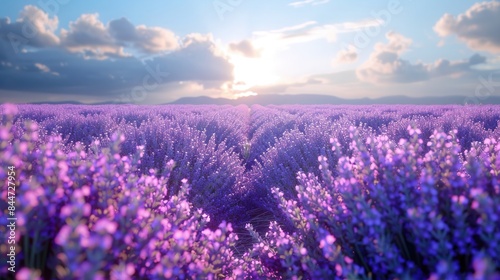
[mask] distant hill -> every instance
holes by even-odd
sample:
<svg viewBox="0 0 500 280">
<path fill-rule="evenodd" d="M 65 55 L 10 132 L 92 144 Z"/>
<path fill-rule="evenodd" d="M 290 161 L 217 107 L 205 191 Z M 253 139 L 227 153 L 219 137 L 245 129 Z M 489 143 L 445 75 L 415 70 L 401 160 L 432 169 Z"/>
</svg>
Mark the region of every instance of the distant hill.
<svg viewBox="0 0 500 280">
<path fill-rule="evenodd" d="M 463 106 L 468 99 L 470 104 L 474 104 L 472 97 L 458 96 L 434 97 L 419 97 L 397 96 L 391 96 L 376 98 L 369 98 L 347 99 L 329 95 L 307 94 L 290 95 L 274 94 L 269 94 L 246 97 L 242 97 L 238 99 L 218 98 L 214 98 L 206 96 L 192 97 L 185 97 L 163 105 L 172 104 L 201 105 L 205 104 L 212 105 L 241 105 L 239 104 L 252 105 L 256 104 L 265 105 L 276 105 L 299 104 L 309 105 L 318 104 L 355 105 L 390 104 L 438 105 L 455 104 Z M 89 104 L 76 101 L 66 101 L 54 102 L 48 101 L 46 102 L 33 102 L 30 104 L 61 104 L 90 105 L 125 104 L 127 103 L 105 102 L 95 103 Z M 500 96 L 490 96 L 479 102 L 483 104 L 500 104 Z"/>
<path fill-rule="evenodd" d="M 451 104 L 464 105 L 468 97 L 460 96 L 432 97 L 421 97 L 393 96 L 383 97 L 372 99 L 368 98 L 352 99 L 347 99 L 326 95 L 306 94 L 290 95 L 270 94 L 268 95 L 262 95 L 243 97 L 237 99 L 217 98 L 213 98 L 205 96 L 195 97 L 187 97 L 181 98 L 169 104 L 191 104 L 195 105 L 208 104 L 223 105 L 221 104 L 237 105 L 242 104 L 251 105 L 255 104 L 266 105 L 274 104 L 274 105 L 297 104 L 326 104 L 349 105 L 391 104 L 404 104 L 427 105 L 440 105 Z M 491 96 L 483 100 L 479 101 L 483 104 L 500 104 L 500 96 Z M 468 104 L 474 104 L 471 97 Z"/>
<path fill-rule="evenodd" d="M 40 105 L 44 104 L 51 105 L 109 105 L 113 104 L 115 105 L 122 104 L 124 105 L 128 103 L 107 102 L 89 103 L 85 103 L 77 101 L 42 101 L 40 102 L 32 102 L 27 104 L 36 104 Z"/>
<path fill-rule="evenodd" d="M 75 101 L 43 101 L 39 102 L 32 102 L 28 104 L 43 104 L 56 105 L 63 104 L 78 105 L 82 105 L 86 104 L 81 102 Z"/>
</svg>

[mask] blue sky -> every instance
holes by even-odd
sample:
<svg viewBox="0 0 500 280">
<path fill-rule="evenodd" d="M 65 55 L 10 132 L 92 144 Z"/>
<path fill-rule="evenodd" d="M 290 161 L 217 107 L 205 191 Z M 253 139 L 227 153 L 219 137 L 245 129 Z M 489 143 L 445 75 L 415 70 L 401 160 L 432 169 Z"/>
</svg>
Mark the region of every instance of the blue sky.
<svg viewBox="0 0 500 280">
<path fill-rule="evenodd" d="M 448 95 L 475 96 L 482 80 L 500 77 L 500 3 L 496 1 L 438 1 L 384 0 L 361 1 L 319 0 L 263 1 L 238 0 L 194 1 L 122 1 L 41 0 L 37 1 L 9 1 L 0 5 L 0 102 L 76 101 L 85 102 L 119 101 L 149 104 L 166 103 L 185 96 L 238 97 L 259 94 L 294 94 L 305 93 L 328 94 L 346 98 L 375 97 L 395 95 L 423 96 Z M 489 86 L 489 94 L 499 94 Z"/>
</svg>

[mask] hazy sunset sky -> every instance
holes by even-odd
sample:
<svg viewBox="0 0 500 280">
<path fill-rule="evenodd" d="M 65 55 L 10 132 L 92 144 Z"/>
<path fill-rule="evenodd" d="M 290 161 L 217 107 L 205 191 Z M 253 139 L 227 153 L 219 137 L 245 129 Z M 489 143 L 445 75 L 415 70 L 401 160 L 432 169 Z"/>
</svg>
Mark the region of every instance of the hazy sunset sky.
<svg viewBox="0 0 500 280">
<path fill-rule="evenodd" d="M 0 102 L 76 101 L 89 103 L 115 101 L 142 104 L 167 103 L 186 96 L 202 96 L 235 98 L 246 95 L 314 93 L 347 98 L 376 97 L 395 95 L 421 96 L 474 95 L 482 80 L 497 80 L 496 95 L 500 94 L 500 1 L 441 1 L 379 0 L 367 1 L 322 0 L 270 1 L 243 0 L 199 1 L 120 1 L 43 0 L 37 1 L 3 1 L 0 5 Z"/>
</svg>

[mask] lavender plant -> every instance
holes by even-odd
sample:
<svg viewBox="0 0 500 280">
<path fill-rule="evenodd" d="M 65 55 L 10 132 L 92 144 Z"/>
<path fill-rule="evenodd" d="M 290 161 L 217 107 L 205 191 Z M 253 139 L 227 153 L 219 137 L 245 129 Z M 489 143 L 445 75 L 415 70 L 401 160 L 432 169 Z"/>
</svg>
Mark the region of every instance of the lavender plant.
<svg viewBox="0 0 500 280">
<path fill-rule="evenodd" d="M 7 181 L 7 165 L 16 168 L 16 275 L 18 279 L 381 279 L 498 279 L 500 275 L 500 131 L 498 106 L 251 106 L 151 106 L 1 105 L 0 110 L 0 180 Z M 11 277 L 7 269 L 7 235 L 0 235 L 0 278 Z M 0 231 L 7 232 L 7 190 L 2 189 L 0 204 Z"/>
</svg>

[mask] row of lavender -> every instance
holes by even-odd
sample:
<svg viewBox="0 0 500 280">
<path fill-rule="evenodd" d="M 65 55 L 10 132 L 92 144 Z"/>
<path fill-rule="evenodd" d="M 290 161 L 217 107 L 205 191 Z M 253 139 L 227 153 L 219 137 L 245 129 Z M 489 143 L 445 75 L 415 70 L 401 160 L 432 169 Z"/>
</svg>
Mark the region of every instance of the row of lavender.
<svg viewBox="0 0 500 280">
<path fill-rule="evenodd" d="M 500 112 L 498 107 L 334 106 L 238 106 L 166 106 L 148 107 L 126 106 L 44 106 L 22 105 L 17 108 L 2 106 L 1 166 L 15 166 L 18 171 L 18 267 L 26 268 L 17 275 L 40 274 L 46 278 L 173 278 L 288 278 L 295 276 L 306 278 L 362 277 L 385 278 L 457 276 L 481 277 L 499 272 L 500 222 L 499 158 Z M 2 275 L 6 274 L 6 235 L 0 244 Z M 2 214 L 7 212 L 6 191 L 2 190 Z M 0 221 L 1 232 L 6 232 L 7 219 L 4 214 Z M 0 179 L 6 181 L 6 168 L 0 172 Z"/>
</svg>

